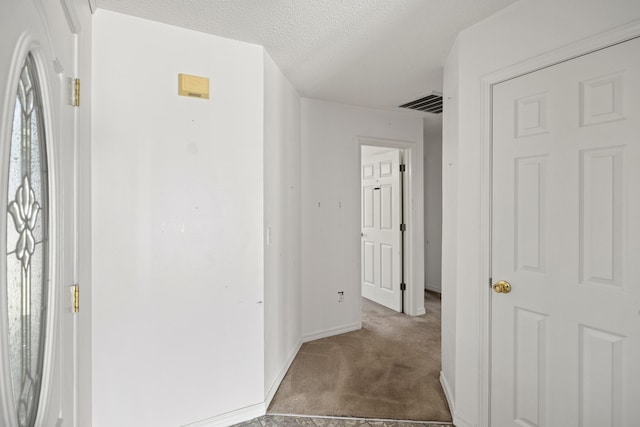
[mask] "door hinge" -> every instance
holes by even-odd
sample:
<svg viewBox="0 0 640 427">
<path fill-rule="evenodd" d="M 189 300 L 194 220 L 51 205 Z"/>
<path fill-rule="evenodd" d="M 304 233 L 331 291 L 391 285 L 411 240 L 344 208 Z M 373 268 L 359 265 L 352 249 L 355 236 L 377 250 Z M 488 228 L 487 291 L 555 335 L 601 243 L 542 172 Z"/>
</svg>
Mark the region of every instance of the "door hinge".
<svg viewBox="0 0 640 427">
<path fill-rule="evenodd" d="M 400 164 L 400 172 L 405 172 L 406 170 L 406 165 L 404 164 Z"/>
<path fill-rule="evenodd" d="M 406 289 L 406 283 L 401 283 L 400 285 L 400 289 L 401 291 L 405 291 Z"/>
<path fill-rule="evenodd" d="M 75 78 L 73 84 L 74 84 L 73 103 L 72 105 L 78 107 L 80 106 L 80 80 L 79 78 Z"/>
<path fill-rule="evenodd" d="M 406 230 L 406 224 L 402 223 L 404 224 L 400 224 L 400 230 L 401 232 L 405 232 Z"/>
<path fill-rule="evenodd" d="M 72 286 L 73 304 L 72 310 L 75 314 L 79 312 L 79 286 L 80 285 L 76 284 Z"/>
</svg>

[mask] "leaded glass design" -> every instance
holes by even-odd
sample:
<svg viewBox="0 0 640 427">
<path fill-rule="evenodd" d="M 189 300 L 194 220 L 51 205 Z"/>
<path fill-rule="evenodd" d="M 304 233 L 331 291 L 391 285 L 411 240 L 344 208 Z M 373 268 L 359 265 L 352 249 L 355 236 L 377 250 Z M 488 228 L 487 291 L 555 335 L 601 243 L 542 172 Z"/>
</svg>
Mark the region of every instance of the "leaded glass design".
<svg viewBox="0 0 640 427">
<path fill-rule="evenodd" d="M 42 102 L 33 58 L 29 54 L 22 69 L 15 104 L 10 147 L 6 234 L 7 272 L 6 282 L 8 301 L 9 351 L 12 385 L 19 427 L 30 427 L 34 425 L 38 407 L 42 377 L 47 294 L 48 258 L 48 238 L 47 167 Z"/>
</svg>

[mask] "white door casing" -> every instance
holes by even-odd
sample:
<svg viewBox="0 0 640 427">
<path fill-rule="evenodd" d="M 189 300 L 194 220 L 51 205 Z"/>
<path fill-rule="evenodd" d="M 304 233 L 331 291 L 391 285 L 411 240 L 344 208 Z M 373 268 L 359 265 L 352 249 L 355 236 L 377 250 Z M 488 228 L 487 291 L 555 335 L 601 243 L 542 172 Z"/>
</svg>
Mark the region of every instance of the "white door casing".
<svg viewBox="0 0 640 427">
<path fill-rule="evenodd" d="M 401 273 L 400 250 L 401 252 L 400 215 L 401 192 L 400 183 L 400 150 L 391 149 L 383 153 L 362 157 L 361 164 L 361 212 L 362 236 L 361 240 L 362 296 L 397 311 L 401 311 L 402 293 L 400 289 Z"/>
<path fill-rule="evenodd" d="M 20 72 L 27 56 L 33 56 L 42 95 L 49 187 L 48 195 L 49 203 L 49 271 L 42 383 L 35 426 L 72 426 L 76 425 L 77 375 L 75 339 L 76 321 L 72 311 L 71 286 L 76 280 L 76 215 L 75 211 L 76 149 L 76 113 L 72 104 L 72 79 L 77 73 L 77 16 L 70 1 L 50 2 L 9 0 L 0 5 L 0 24 L 3 34 L 0 44 L 0 77 L 0 101 L 2 105 L 0 121 L 0 191 L 1 228 L 5 230 L 7 226 L 7 183 L 7 170 L 14 106 Z M 8 340 L 6 315 L 0 318 L 0 424 L 10 427 L 18 426 L 7 352 Z M 7 308 L 6 275 L 6 244 L 3 242 L 0 264 L 0 303 Z"/>
<path fill-rule="evenodd" d="M 633 426 L 640 420 L 640 409 L 633 402 L 640 400 L 640 385 L 631 378 L 639 378 L 640 340 L 640 169 L 634 167 L 640 160 L 640 81 L 639 40 L 634 40 L 493 86 L 493 219 L 492 272 L 494 281 L 507 280 L 512 284 L 512 293 L 492 295 L 491 391 L 491 425 L 500 426 Z"/>
</svg>

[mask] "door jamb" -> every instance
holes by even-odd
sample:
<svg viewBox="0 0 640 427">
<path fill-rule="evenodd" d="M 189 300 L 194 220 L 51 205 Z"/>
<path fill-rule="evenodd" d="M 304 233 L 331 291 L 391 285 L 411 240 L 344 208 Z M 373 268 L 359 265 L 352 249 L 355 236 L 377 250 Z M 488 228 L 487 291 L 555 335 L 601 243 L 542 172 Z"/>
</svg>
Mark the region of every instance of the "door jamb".
<svg viewBox="0 0 640 427">
<path fill-rule="evenodd" d="M 408 231 L 405 235 L 404 250 L 404 266 L 406 287 L 405 298 L 405 313 L 412 316 L 424 314 L 424 307 L 415 307 L 419 302 L 414 294 L 416 293 L 416 279 L 413 270 L 413 259 L 415 252 L 414 248 L 416 244 L 413 230 L 414 230 L 411 212 L 413 212 L 412 183 L 412 160 L 414 155 L 413 150 L 416 146 L 415 142 L 368 137 L 357 137 L 356 142 L 358 146 L 358 165 L 361 166 L 361 148 L 363 145 L 385 147 L 398 149 L 402 152 L 403 162 L 406 166 L 404 182 L 404 221 Z M 362 278 L 362 269 L 361 267 L 358 276 L 359 280 L 358 285 L 358 294 L 361 294 Z M 362 260 L 362 253 L 361 243 L 358 243 L 358 261 L 361 266 Z M 362 200 L 359 203 L 360 208 L 359 215 L 361 215 L 361 208 Z M 358 235 L 358 241 L 360 242 L 360 229 Z M 360 172 L 358 175 L 358 183 L 360 180 Z M 361 219 L 359 216 L 359 221 L 361 224 Z"/>
<path fill-rule="evenodd" d="M 478 418 L 480 427 L 490 427 L 491 423 L 490 405 L 491 369 L 491 261 L 491 242 L 492 162 L 493 130 L 492 126 L 493 86 L 498 84 L 602 49 L 640 37 L 640 19 L 595 35 L 571 44 L 521 62 L 503 68 L 482 78 L 481 85 L 481 177 L 480 247 L 481 265 L 479 283 L 483 286 L 489 285 L 480 295 L 479 323 L 480 327 L 479 388 L 479 411 Z"/>
</svg>

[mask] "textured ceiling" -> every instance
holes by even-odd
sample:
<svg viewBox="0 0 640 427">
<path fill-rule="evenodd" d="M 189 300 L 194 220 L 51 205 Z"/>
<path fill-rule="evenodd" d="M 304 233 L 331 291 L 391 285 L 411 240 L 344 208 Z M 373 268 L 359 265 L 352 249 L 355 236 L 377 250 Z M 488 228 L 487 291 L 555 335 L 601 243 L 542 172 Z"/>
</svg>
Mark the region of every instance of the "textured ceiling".
<svg viewBox="0 0 640 427">
<path fill-rule="evenodd" d="M 350 104 L 380 108 L 392 108 L 435 91 L 441 91 L 443 63 L 459 31 L 511 4 L 516 0 L 97 0 L 97 7 L 229 38 L 263 45 L 287 77 L 303 96 Z"/>
</svg>

